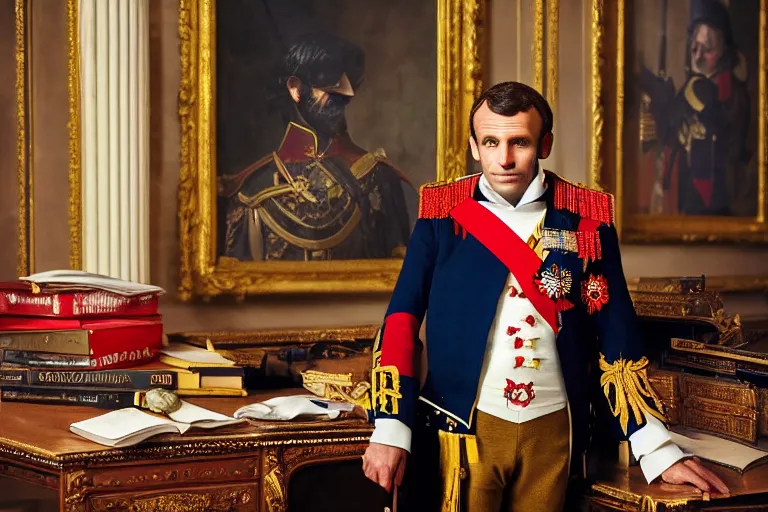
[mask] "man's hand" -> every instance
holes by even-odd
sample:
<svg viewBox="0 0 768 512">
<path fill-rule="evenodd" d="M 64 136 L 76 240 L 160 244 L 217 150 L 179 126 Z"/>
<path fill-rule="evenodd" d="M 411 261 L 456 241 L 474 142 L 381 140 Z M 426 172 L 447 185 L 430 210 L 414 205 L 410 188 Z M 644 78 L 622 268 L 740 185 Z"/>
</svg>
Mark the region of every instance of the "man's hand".
<svg viewBox="0 0 768 512">
<path fill-rule="evenodd" d="M 406 462 L 406 450 L 396 447 L 375 443 L 370 443 L 363 457 L 363 469 L 366 476 L 373 481 L 384 487 L 387 492 L 391 492 L 393 480 L 396 486 L 401 485 L 404 474 Z"/>
<path fill-rule="evenodd" d="M 671 484 L 692 484 L 701 490 L 707 492 L 712 492 L 712 489 L 721 494 L 729 494 L 729 490 L 725 483 L 713 473 L 704 467 L 700 462 L 698 458 L 694 458 L 683 461 L 678 461 L 662 473 L 662 480 Z"/>
</svg>

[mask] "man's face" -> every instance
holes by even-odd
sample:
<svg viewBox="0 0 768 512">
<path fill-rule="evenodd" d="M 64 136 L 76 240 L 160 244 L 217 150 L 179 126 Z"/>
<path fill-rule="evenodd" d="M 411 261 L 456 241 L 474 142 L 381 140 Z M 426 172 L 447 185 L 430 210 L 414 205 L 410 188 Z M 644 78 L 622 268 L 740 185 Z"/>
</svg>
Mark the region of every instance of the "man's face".
<svg viewBox="0 0 768 512">
<path fill-rule="evenodd" d="M 693 72 L 702 74 L 706 76 L 710 76 L 718 70 L 720 60 L 724 52 L 724 40 L 722 31 L 705 24 L 700 24 L 694 30 L 690 48 L 691 56 L 691 68 Z"/>
<path fill-rule="evenodd" d="M 334 136 L 346 130 L 345 108 L 354 95 L 352 87 L 346 74 L 343 74 L 338 84 L 325 88 L 317 88 L 302 84 L 297 78 L 295 81 L 289 80 L 288 85 L 289 92 L 298 106 L 299 112 L 309 125 L 319 133 L 328 136 Z"/>
<path fill-rule="evenodd" d="M 484 176 L 494 190 L 513 205 L 517 204 L 536 175 L 537 170 L 538 146 L 539 135 L 542 128 L 542 119 L 535 107 L 509 117 L 491 112 L 486 101 L 474 114 L 474 126 L 477 139 L 469 138 L 473 157 L 480 162 Z M 551 148 L 552 137 L 549 133 L 542 142 L 542 158 L 546 158 Z"/>
</svg>

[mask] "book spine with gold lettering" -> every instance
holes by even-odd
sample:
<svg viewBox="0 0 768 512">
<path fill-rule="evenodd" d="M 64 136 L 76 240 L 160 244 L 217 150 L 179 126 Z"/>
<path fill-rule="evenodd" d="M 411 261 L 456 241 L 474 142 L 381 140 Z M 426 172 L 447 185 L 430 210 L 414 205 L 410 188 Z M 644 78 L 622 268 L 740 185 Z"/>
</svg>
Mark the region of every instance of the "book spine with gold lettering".
<svg viewBox="0 0 768 512">
<path fill-rule="evenodd" d="M 116 388 L 127 390 L 140 390 L 158 387 L 169 389 L 177 389 L 177 375 L 174 371 L 160 370 L 113 370 L 91 371 L 60 370 L 18 368 L 0 368 L 0 383 L 13 385 L 73 387 L 93 387 Z"/>
<path fill-rule="evenodd" d="M 40 368 L 90 370 L 89 371 L 131 367 L 152 361 L 156 355 L 155 350 L 146 347 L 140 350 L 126 350 L 96 357 L 76 355 L 45 353 L 40 352 L 7 350 L 2 351 L 2 365 L 25 368 Z"/>
<path fill-rule="evenodd" d="M 80 329 L 71 330 L 40 330 L 18 331 L 7 331 L 0 333 L 0 349 L 78 355 L 86 355 L 90 354 L 89 335 L 88 330 Z"/>
<path fill-rule="evenodd" d="M 48 404 L 89 406 L 107 409 L 119 409 L 140 404 L 141 392 L 135 391 L 126 391 L 103 389 L 74 389 L 43 386 L 9 386 L 3 385 L 0 391 L 0 400 L 8 402 L 28 402 Z"/>
</svg>

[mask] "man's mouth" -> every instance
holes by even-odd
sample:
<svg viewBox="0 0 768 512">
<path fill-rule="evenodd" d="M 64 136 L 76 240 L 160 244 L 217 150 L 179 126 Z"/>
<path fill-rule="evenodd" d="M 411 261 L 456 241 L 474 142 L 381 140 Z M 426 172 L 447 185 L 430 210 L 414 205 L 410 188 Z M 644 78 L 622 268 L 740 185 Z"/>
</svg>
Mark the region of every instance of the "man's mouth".
<svg viewBox="0 0 768 512">
<path fill-rule="evenodd" d="M 501 184 L 512 184 L 522 182 L 524 177 L 522 174 L 504 173 L 506 174 L 495 174 L 493 175 L 496 181 Z"/>
</svg>

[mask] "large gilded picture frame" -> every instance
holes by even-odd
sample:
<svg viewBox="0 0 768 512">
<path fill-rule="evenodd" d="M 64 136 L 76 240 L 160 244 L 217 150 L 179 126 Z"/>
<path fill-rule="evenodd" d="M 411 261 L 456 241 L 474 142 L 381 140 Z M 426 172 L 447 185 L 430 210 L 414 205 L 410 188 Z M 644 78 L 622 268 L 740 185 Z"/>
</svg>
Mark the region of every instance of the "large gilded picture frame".
<svg viewBox="0 0 768 512">
<path fill-rule="evenodd" d="M 34 211 L 32 207 L 33 176 L 31 166 L 32 137 L 31 114 L 31 61 L 30 42 L 31 38 L 30 21 L 30 0 L 14 0 L 15 24 L 15 53 L 16 71 L 15 90 L 16 96 L 17 172 L 18 194 L 18 232 L 17 275 L 21 276 L 28 275 L 34 267 Z"/>
<path fill-rule="evenodd" d="M 683 2 L 659 0 L 617 0 L 613 2 L 592 1 L 592 113 L 591 182 L 615 194 L 617 206 L 617 223 L 623 243 L 768 243 L 766 181 L 768 174 L 766 147 L 766 0 L 690 0 Z"/>
<path fill-rule="evenodd" d="M 214 0 L 180 0 L 179 31 L 181 43 L 181 80 L 179 103 L 181 130 L 181 162 L 179 192 L 180 270 L 180 297 L 185 300 L 226 295 L 242 296 L 259 294 L 341 292 L 389 292 L 393 289 L 403 257 L 392 250 L 392 257 L 334 259 L 315 256 L 324 252 L 306 250 L 306 258 L 250 259 L 222 256 L 222 241 L 237 210 L 226 212 L 227 225 L 222 228 L 222 188 L 223 162 L 229 162 L 239 137 L 247 141 L 239 146 L 248 150 L 251 139 L 256 145 L 271 137 L 282 138 L 280 149 L 260 161 L 240 160 L 240 167 L 229 165 L 234 172 L 245 166 L 245 174 L 267 162 L 279 166 L 274 173 L 276 187 L 279 171 L 284 171 L 282 152 L 295 135 L 306 156 L 314 135 L 292 124 L 255 138 L 252 131 L 261 129 L 260 119 L 235 120 L 235 116 L 247 108 L 231 104 L 230 96 L 241 94 L 244 80 L 258 81 L 258 74 L 268 67 L 255 64 L 262 56 L 252 52 L 246 56 L 251 66 L 232 67 L 249 41 L 230 41 L 241 23 L 247 23 L 247 10 L 255 5 L 249 0 L 234 2 L 241 10 L 227 14 L 228 5 Z M 360 93 L 346 110 L 359 116 L 374 108 L 385 119 L 388 109 L 416 109 L 423 102 L 435 115 L 429 119 L 414 119 L 410 124 L 421 127 L 420 141 L 434 165 L 420 166 L 409 207 L 415 212 L 418 185 L 426 181 L 450 179 L 465 175 L 467 163 L 468 114 L 473 100 L 482 88 L 482 67 L 485 35 L 483 28 L 487 0 L 434 0 L 428 11 L 404 1 L 398 3 L 421 12 L 411 12 L 412 20 L 420 15 L 432 25 L 424 30 L 431 35 L 422 45 L 436 55 L 418 55 L 419 47 L 400 46 L 417 60 L 402 60 L 402 69 L 408 69 L 416 85 L 422 76 L 432 76 L 436 86 L 426 95 L 412 98 L 413 103 L 395 105 L 377 89 L 379 105 L 367 104 Z M 372 89 L 391 78 L 389 70 L 382 70 L 391 52 L 396 52 L 397 40 L 386 44 L 380 52 L 368 45 L 365 65 L 366 87 Z M 380 14 L 330 9 L 340 3 L 309 0 L 292 2 L 311 7 L 327 17 L 343 17 L 347 27 L 366 22 L 360 18 L 376 18 Z M 352 136 L 366 138 L 370 131 L 385 139 L 394 131 L 399 138 L 414 138 L 406 124 L 399 128 L 370 121 L 357 122 L 368 130 L 357 129 Z M 374 162 L 393 161 L 392 168 L 401 177 L 411 169 L 400 172 L 396 165 L 408 158 L 395 152 L 372 152 L 364 156 Z M 392 20 L 406 22 L 409 18 L 392 16 L 392 2 L 379 1 L 349 4 L 359 11 L 375 5 Z M 335 86 L 342 89 L 360 82 L 353 64 Z M 286 17 L 285 3 L 272 2 L 276 22 L 270 21 L 269 26 L 280 25 L 280 16 Z M 331 43 L 354 56 L 353 46 L 343 41 Z M 375 209 L 381 201 L 376 188 L 368 196 Z M 406 26 L 394 38 L 420 32 Z M 384 40 L 388 37 L 385 24 L 381 23 L 377 32 Z M 245 198 L 249 194 L 244 185 L 234 197 Z M 217 33 L 217 22 L 226 23 L 228 30 Z M 255 2 L 260 10 L 271 2 Z M 315 135 L 315 153 L 320 145 Z M 350 170 L 356 174 L 358 161 Z M 424 126 L 434 126 L 428 134 Z M 290 203 L 277 204 L 279 209 Z M 429 67 L 417 63 L 430 62 Z M 287 96 L 285 84 L 281 92 Z"/>
</svg>

